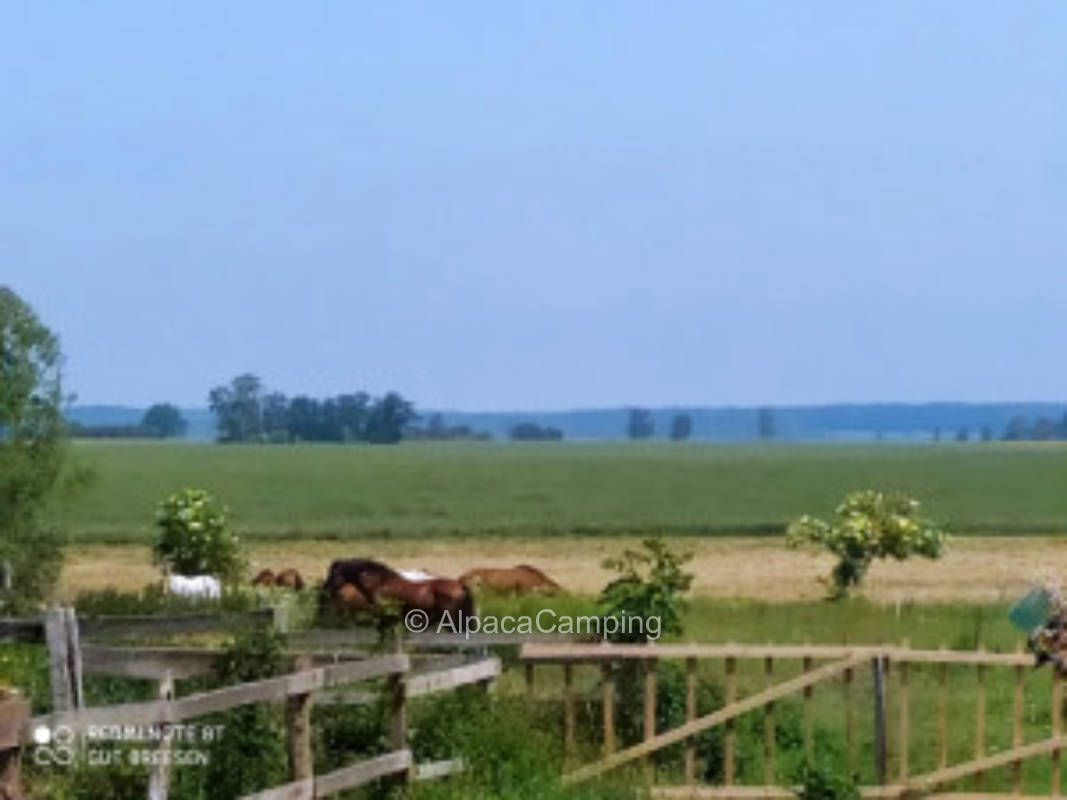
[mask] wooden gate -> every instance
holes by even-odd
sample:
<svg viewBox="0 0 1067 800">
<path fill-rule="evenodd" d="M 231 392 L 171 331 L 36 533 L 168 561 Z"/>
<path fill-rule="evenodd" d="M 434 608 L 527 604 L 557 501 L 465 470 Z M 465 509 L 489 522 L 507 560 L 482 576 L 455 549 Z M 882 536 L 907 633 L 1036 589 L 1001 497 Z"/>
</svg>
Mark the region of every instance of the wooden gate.
<svg viewBox="0 0 1067 800">
<path fill-rule="evenodd" d="M 917 650 L 907 647 L 688 645 L 530 645 L 522 649 L 529 691 L 534 691 L 536 665 L 561 666 L 564 737 L 570 765 L 563 777 L 564 783 L 577 783 L 631 765 L 642 765 L 654 796 L 740 798 L 795 796 L 776 772 L 776 707 L 800 696 L 804 758 L 813 759 L 816 705 L 824 717 L 829 703 L 813 700 L 833 689 L 843 715 L 824 726 L 841 733 L 851 773 L 870 776 L 860 788 L 865 797 L 876 798 L 937 794 L 970 778 L 974 785 L 970 797 L 995 795 L 984 782 L 993 771 L 1007 768 L 1009 775 L 1002 793 L 1022 794 L 1025 761 L 1046 758 L 1047 775 L 1026 781 L 1055 796 L 1061 792 L 1060 753 L 1067 745 L 1062 722 L 1062 683 L 1047 670 L 1032 671 L 1033 658 L 1025 653 L 994 653 L 983 651 Z M 643 741 L 616 749 L 615 666 L 629 659 L 643 664 Z M 686 720 L 670 730 L 656 731 L 656 664 L 663 660 L 682 660 L 686 666 Z M 737 720 L 753 713 L 763 714 L 762 782 L 737 781 Z M 721 784 L 698 783 L 696 735 L 715 728 L 723 728 Z M 696 699 L 699 671 L 709 661 L 722 663 L 724 705 L 709 714 L 697 715 Z M 577 742 L 577 709 L 580 703 L 599 704 L 600 758 L 588 760 L 589 742 Z M 683 768 L 661 777 L 648 764 L 650 755 L 681 742 L 684 746 Z M 745 681 L 739 680 L 739 663 L 748 665 Z M 800 666 L 783 675 L 782 662 Z M 587 762 L 577 763 L 583 749 Z M 1003 721 L 990 729 L 989 720 Z M 861 749 L 866 763 L 857 762 Z"/>
</svg>

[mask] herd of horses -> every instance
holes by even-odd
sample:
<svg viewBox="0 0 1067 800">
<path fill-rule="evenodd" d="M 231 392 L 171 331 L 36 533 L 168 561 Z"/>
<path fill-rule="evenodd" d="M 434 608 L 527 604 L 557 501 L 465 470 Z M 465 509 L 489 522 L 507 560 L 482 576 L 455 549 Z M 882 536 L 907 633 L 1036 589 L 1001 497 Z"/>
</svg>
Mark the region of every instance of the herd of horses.
<svg viewBox="0 0 1067 800">
<path fill-rule="evenodd" d="M 397 607 L 403 615 L 415 610 L 423 611 L 430 620 L 441 619 L 445 614 L 474 616 L 475 612 L 475 592 L 480 591 L 520 594 L 533 593 L 557 594 L 563 589 L 536 567 L 525 564 L 507 568 L 478 568 L 469 570 L 455 579 L 434 576 L 421 570 L 396 570 L 379 561 L 363 558 L 334 560 L 319 591 L 319 613 L 352 614 L 390 605 Z M 307 585 L 296 569 L 286 568 L 276 573 L 269 569 L 262 570 L 251 582 L 256 586 L 275 586 L 301 592 Z"/>
</svg>

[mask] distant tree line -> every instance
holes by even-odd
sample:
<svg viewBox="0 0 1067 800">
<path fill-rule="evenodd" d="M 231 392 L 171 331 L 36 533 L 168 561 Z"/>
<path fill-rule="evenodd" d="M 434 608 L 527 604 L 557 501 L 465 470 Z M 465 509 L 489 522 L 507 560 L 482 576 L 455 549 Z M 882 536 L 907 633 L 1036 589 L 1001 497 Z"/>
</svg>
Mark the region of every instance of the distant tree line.
<svg viewBox="0 0 1067 800">
<path fill-rule="evenodd" d="M 135 425 L 87 425 L 75 422 L 67 423 L 72 436 L 83 438 L 170 438 L 183 436 L 187 427 L 187 422 L 177 407 L 169 403 L 157 403 L 148 408 L 139 423 Z"/>
<path fill-rule="evenodd" d="M 209 392 L 209 404 L 217 422 L 217 441 L 222 443 L 365 442 L 380 444 L 393 444 L 401 441 L 411 424 L 418 418 L 411 403 L 394 391 L 376 398 L 362 391 L 321 399 L 300 395 L 289 397 L 277 391 L 266 392 L 257 375 L 245 373 L 236 377 L 229 384 L 216 387 Z"/>
<path fill-rule="evenodd" d="M 1006 441 L 1036 441 L 1067 440 L 1067 413 L 1059 421 L 1042 416 L 1032 420 L 1020 415 L 1012 418 L 1007 425 L 1002 437 Z"/>
<path fill-rule="evenodd" d="M 493 439 L 492 434 L 482 431 L 477 431 L 466 425 L 449 426 L 445 422 L 442 414 L 434 413 L 429 418 L 425 427 L 410 425 L 405 432 L 406 437 L 417 440 L 438 441 L 466 440 L 481 441 L 487 441 Z"/>
<path fill-rule="evenodd" d="M 509 438 L 515 441 L 558 441 L 563 439 L 563 433 L 560 429 L 550 426 L 542 426 L 536 423 L 526 422 L 513 425 L 509 430 Z"/>
</svg>

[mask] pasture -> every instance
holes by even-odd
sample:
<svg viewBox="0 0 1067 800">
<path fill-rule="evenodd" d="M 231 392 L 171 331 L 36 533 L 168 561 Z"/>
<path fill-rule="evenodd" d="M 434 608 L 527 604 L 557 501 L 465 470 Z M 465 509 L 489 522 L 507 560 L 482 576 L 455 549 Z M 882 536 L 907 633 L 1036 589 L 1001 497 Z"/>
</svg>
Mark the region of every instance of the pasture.
<svg viewBox="0 0 1067 800">
<path fill-rule="evenodd" d="M 231 508 L 236 529 L 250 539 L 326 539 L 460 537 L 527 537 L 655 532 L 714 535 L 778 532 L 788 520 L 802 513 L 827 514 L 847 490 L 866 487 L 903 489 L 923 501 L 927 511 L 958 533 L 1034 534 L 1067 531 L 1067 496 L 1061 482 L 1067 471 L 1067 447 L 1061 443 L 875 444 L 580 443 L 530 444 L 478 443 L 411 443 L 393 447 L 349 445 L 248 446 L 142 442 L 78 442 L 75 452 L 98 472 L 96 485 L 61 513 L 60 521 L 78 543 L 144 543 L 151 537 L 155 504 L 167 493 L 186 485 L 207 487 Z"/>
</svg>

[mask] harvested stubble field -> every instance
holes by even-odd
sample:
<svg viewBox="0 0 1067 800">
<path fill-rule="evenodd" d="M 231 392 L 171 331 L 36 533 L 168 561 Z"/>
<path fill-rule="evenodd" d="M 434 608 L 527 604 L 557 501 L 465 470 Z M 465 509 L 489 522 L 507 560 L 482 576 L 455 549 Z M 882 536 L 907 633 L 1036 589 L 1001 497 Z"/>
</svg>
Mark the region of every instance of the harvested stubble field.
<svg viewBox="0 0 1067 800">
<path fill-rule="evenodd" d="M 252 569 L 294 567 L 310 580 L 321 580 L 331 560 L 340 557 L 374 557 L 399 567 L 417 568 L 452 577 L 474 566 L 509 566 L 519 562 L 533 563 L 562 584 L 570 592 L 582 595 L 596 594 L 610 577 L 601 560 L 639 542 L 639 537 L 604 536 L 600 537 L 494 538 L 427 540 L 364 539 L 357 542 L 311 540 L 253 542 L 246 548 Z M 882 562 L 874 564 L 865 584 L 864 596 L 879 603 L 936 602 L 1008 603 L 1019 597 L 1031 581 L 1045 574 L 1067 575 L 1067 538 L 1034 536 L 1022 539 L 1014 537 L 959 537 L 951 541 L 945 557 L 939 561 Z M 824 555 L 786 549 L 781 537 L 681 537 L 670 540 L 675 547 L 694 553 L 688 568 L 695 576 L 693 591 L 698 597 L 743 598 L 777 602 L 818 599 L 826 593 L 821 581 L 829 572 L 833 560 Z M 133 591 L 159 579 L 159 570 L 152 565 L 149 547 L 142 545 L 80 545 L 70 548 L 60 591 L 67 598 L 87 589 L 115 588 Z"/>
</svg>

